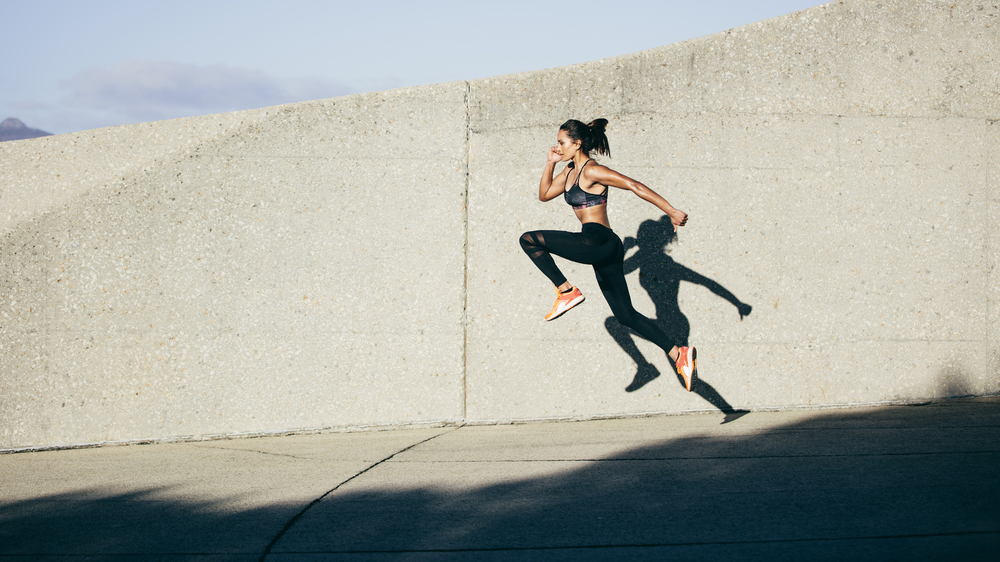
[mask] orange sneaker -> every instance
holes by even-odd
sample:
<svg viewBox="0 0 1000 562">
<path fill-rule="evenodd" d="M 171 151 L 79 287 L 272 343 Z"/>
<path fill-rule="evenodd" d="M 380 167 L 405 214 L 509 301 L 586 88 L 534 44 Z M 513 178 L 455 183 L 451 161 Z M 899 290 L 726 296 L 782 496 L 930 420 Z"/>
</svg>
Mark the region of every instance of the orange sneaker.
<svg viewBox="0 0 1000 562">
<path fill-rule="evenodd" d="M 545 317 L 546 321 L 554 320 L 572 308 L 583 302 L 585 298 L 582 294 L 579 289 L 574 286 L 570 292 L 562 293 L 557 290 L 557 299 L 551 311 Z"/>
<path fill-rule="evenodd" d="M 697 376 L 697 355 L 695 347 L 678 347 L 679 355 L 675 363 L 678 374 L 683 377 L 687 391 L 691 392 L 693 383 Z"/>
</svg>

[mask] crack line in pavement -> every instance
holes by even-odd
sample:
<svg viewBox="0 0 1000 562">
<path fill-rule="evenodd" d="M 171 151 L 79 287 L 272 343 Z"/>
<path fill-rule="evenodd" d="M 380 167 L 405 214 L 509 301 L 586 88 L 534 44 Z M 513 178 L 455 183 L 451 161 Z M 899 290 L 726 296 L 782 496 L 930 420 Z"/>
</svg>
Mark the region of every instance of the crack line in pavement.
<svg viewBox="0 0 1000 562">
<path fill-rule="evenodd" d="M 648 548 L 735 545 L 776 544 L 833 541 L 882 540 L 962 536 L 991 535 L 1000 534 L 1000 530 L 989 530 L 985 531 L 962 531 L 938 533 L 871 536 L 827 537 L 796 539 L 784 539 L 762 540 L 649 543 L 590 545 L 544 546 L 530 547 L 461 548 L 449 549 L 367 550 L 333 551 L 290 551 L 286 553 L 291 555 L 306 554 L 379 554 L 489 552 L 522 551 L 544 551 L 582 549 L 593 550 L 623 548 Z"/>
<path fill-rule="evenodd" d="M 294 455 L 255 450 L 256 449 L 243 449 L 226 447 L 202 445 L 196 445 L 197 448 L 205 448 L 225 451 L 229 451 L 259 454 L 273 456 L 287 457 L 302 460 L 312 460 L 311 458 L 298 456 Z"/>
<path fill-rule="evenodd" d="M 382 464 L 388 461 L 394 457 L 440 436 L 461 429 L 461 425 L 452 430 L 440 433 L 432 436 L 419 442 L 404 448 L 375 463 L 340 483 L 310 503 L 298 513 L 289 520 L 288 522 L 269 543 L 260 557 L 258 562 L 263 562 L 277 543 L 297 522 L 308 510 L 341 487 L 353 480 Z"/>
</svg>

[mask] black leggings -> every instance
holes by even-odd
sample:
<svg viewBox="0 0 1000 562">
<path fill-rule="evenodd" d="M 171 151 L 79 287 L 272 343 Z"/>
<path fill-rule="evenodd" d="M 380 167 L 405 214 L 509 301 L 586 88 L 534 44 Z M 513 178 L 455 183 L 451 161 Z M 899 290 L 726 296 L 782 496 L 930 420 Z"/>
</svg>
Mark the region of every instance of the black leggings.
<svg viewBox="0 0 1000 562">
<path fill-rule="evenodd" d="M 557 288 L 567 281 L 550 255 L 554 254 L 569 260 L 593 266 L 599 286 L 615 317 L 620 323 L 632 329 L 667 352 L 675 345 L 662 330 L 646 317 L 635 310 L 632 305 L 623 269 L 625 250 L 619 237 L 609 228 L 597 223 L 584 223 L 580 233 L 545 230 L 524 233 L 520 239 L 521 248 Z"/>
</svg>

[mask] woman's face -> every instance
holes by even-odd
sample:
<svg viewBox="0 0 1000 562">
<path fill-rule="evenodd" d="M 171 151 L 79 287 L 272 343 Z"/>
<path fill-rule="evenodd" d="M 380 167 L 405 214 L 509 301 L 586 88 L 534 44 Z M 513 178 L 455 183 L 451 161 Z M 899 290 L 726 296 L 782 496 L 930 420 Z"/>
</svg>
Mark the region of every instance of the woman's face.
<svg viewBox="0 0 1000 562">
<path fill-rule="evenodd" d="M 579 150 L 582 142 L 578 140 L 576 141 L 572 140 L 565 131 L 560 130 L 557 137 L 557 152 L 561 155 L 563 163 L 564 162 L 571 160 Z"/>
</svg>

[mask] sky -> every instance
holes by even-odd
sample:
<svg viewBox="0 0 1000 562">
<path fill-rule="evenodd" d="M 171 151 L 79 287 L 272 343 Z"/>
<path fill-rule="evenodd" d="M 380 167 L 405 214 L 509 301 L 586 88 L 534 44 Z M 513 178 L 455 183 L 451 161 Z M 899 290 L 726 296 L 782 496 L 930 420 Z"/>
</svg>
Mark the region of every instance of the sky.
<svg viewBox="0 0 1000 562">
<path fill-rule="evenodd" d="M 818 0 L 591 1 L 505 0 L 490 2 L 429 1 L 211 0 L 129 1 L 119 0 L 0 0 L 5 29 L 0 35 L 0 120 L 14 116 L 30 127 L 57 134 L 111 126 L 225 112 L 402 87 L 473 79 L 574 64 L 636 52 L 706 35 L 824 4 Z"/>
</svg>

